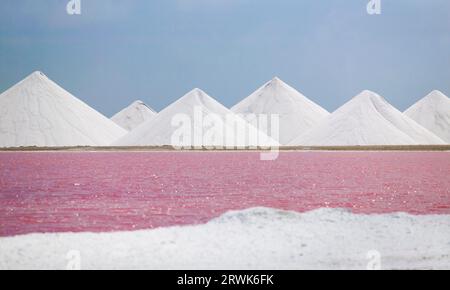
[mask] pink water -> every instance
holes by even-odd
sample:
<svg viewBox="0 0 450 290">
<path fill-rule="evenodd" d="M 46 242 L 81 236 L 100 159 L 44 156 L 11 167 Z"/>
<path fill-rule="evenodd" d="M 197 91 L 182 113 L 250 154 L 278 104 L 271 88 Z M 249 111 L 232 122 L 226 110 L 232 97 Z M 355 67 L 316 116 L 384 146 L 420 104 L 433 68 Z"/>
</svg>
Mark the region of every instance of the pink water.
<svg viewBox="0 0 450 290">
<path fill-rule="evenodd" d="M 358 213 L 382 213 L 402 211 L 414 214 L 450 214 L 450 153 L 444 152 L 290 152 L 282 153 L 277 161 L 259 161 L 259 153 L 226 153 L 222 152 L 194 153 L 0 153 L 0 237 L 37 232 L 108 231 L 146 229 L 165 226 L 203 223 L 227 211 L 262 206 L 299 211 L 305 211 L 322 207 L 344 207 Z"/>
</svg>

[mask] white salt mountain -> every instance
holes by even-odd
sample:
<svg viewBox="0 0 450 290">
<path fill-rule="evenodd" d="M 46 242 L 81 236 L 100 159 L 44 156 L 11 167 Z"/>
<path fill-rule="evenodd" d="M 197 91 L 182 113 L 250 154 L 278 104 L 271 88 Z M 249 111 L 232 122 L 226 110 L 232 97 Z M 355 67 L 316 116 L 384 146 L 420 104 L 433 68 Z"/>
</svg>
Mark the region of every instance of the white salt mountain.
<svg viewBox="0 0 450 290">
<path fill-rule="evenodd" d="M 132 130 L 141 124 L 153 118 L 157 113 L 151 108 L 143 102 L 138 100 L 134 102 L 130 105 L 112 117 L 111 120 L 115 122 L 115 123 L 123 128 L 128 131 Z"/>
<path fill-rule="evenodd" d="M 325 146 L 377 145 L 417 145 L 442 144 L 445 142 L 396 109 L 391 105 L 382 97 L 370 91 L 364 91 L 341 107 L 324 120 L 317 126 L 294 140 L 290 145 Z"/>
<path fill-rule="evenodd" d="M 40 72 L 35 72 L 5 92 L 0 95 L 0 147 L 11 147 L 34 146 L 44 147 L 67 146 L 96 146 L 109 145 L 114 141 L 126 134 L 125 130 L 63 89 Z"/>
<path fill-rule="evenodd" d="M 404 112 L 406 115 L 442 139 L 447 143 L 450 143 L 450 99 L 441 92 L 439 91 L 433 91 L 428 95 Z"/>
<path fill-rule="evenodd" d="M 250 122 L 254 121 L 257 115 L 261 114 L 268 115 L 276 114 L 279 115 L 279 140 L 280 144 L 286 145 L 295 138 L 317 125 L 320 121 L 327 117 L 330 113 L 310 100 L 299 92 L 278 78 L 274 78 L 231 109 L 233 112 L 241 115 Z M 271 132 L 266 128 L 260 128 L 265 132 Z"/>
<path fill-rule="evenodd" d="M 277 146 L 275 142 L 259 131 L 244 120 L 240 118 L 200 89 L 194 89 L 160 112 L 152 119 L 144 123 L 113 144 L 120 146 L 160 146 L 169 145 L 177 147 L 187 147 L 214 146 L 231 147 L 254 146 L 260 144 L 258 141 L 266 145 Z M 243 134 L 237 133 L 237 128 L 244 128 Z"/>
</svg>

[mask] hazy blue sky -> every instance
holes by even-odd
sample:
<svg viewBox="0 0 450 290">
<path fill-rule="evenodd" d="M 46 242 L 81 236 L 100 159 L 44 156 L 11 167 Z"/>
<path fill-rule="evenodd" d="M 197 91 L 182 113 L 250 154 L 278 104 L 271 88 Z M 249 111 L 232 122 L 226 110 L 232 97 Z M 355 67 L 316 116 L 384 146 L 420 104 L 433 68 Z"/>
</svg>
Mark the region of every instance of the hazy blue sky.
<svg viewBox="0 0 450 290">
<path fill-rule="evenodd" d="M 366 11 L 367 0 L 122 0 L 82 0 L 82 16 L 69 16 L 64 9 L 69 0 L 0 0 L 0 91 L 4 91 L 33 71 L 41 70 L 69 91 L 103 113 L 109 116 L 136 99 L 141 99 L 159 111 L 194 87 L 200 87 L 225 105 L 232 106 L 274 76 L 278 76 L 330 111 L 334 110 L 363 89 L 371 89 L 383 95 L 394 105 L 403 110 L 433 89 L 439 89 L 450 96 L 450 0 L 382 0 L 382 15 L 370 16 Z"/>
</svg>

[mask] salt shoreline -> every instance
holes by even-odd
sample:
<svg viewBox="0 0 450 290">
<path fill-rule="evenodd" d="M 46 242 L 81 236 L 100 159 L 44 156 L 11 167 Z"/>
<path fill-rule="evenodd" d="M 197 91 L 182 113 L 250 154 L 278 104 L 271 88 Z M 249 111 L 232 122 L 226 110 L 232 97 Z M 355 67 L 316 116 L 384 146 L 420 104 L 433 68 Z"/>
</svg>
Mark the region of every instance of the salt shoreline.
<svg viewBox="0 0 450 290">
<path fill-rule="evenodd" d="M 0 238 L 0 269 L 66 269 L 70 263 L 71 255 L 79 253 L 80 269 L 365 269 L 378 265 L 383 269 L 450 269 L 450 215 L 428 215 L 416 216 L 403 213 L 376 215 L 353 214 L 346 210 L 338 209 L 320 209 L 304 213 L 300 213 L 266 208 L 253 208 L 247 210 L 229 212 L 203 225 L 164 228 L 131 232 L 95 233 L 35 234 L 4 238 Z"/>
</svg>

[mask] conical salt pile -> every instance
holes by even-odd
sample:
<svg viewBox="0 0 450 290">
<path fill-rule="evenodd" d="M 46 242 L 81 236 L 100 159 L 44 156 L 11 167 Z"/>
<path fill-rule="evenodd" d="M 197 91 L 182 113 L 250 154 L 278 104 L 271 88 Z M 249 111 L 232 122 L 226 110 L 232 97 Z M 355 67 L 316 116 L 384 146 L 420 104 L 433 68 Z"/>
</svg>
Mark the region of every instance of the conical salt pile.
<svg viewBox="0 0 450 290">
<path fill-rule="evenodd" d="M 10 147 L 33 146 L 45 147 L 64 146 L 98 146 L 109 145 L 114 141 L 126 134 L 125 130 L 57 85 L 40 72 L 35 72 L 5 92 L 0 95 L 0 147 Z"/>
<path fill-rule="evenodd" d="M 138 100 L 133 103 L 116 114 L 110 119 L 123 128 L 128 131 L 132 130 L 141 124 L 153 118 L 157 113 L 147 105 L 143 102 Z"/>
<path fill-rule="evenodd" d="M 404 112 L 406 115 L 442 139 L 447 143 L 450 143 L 450 99 L 440 91 L 433 91 L 428 95 Z"/>
<path fill-rule="evenodd" d="M 244 118 L 251 122 L 255 115 L 263 114 L 268 115 L 275 114 L 279 115 L 280 121 L 279 143 L 286 145 L 299 135 L 304 133 L 318 124 L 322 120 L 329 115 L 329 112 L 313 102 L 299 92 L 276 77 L 267 83 L 241 102 L 234 106 L 231 110 L 235 113 L 242 114 Z M 268 133 L 271 131 L 266 128 L 259 128 Z"/>
</svg>

